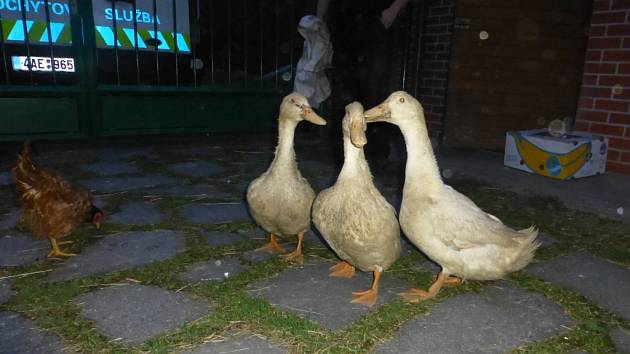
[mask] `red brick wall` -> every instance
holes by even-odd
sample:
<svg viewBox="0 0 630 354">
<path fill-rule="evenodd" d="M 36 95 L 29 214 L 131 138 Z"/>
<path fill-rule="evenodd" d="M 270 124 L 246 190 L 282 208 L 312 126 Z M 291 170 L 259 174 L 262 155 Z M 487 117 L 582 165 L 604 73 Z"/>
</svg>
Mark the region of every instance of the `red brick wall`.
<svg viewBox="0 0 630 354">
<path fill-rule="evenodd" d="M 446 90 L 448 82 L 448 72 L 455 6 L 455 0 L 430 0 L 427 5 L 423 38 L 423 47 L 421 68 L 421 81 L 419 87 L 419 100 L 424 108 L 430 135 L 436 137 L 442 134 L 446 100 Z"/>
<path fill-rule="evenodd" d="M 585 61 L 583 78 L 578 107 L 578 112 L 575 126 L 576 130 L 607 136 L 610 140 L 610 148 L 608 154 L 607 170 L 630 175 L 630 0 L 595 0 Z"/>
</svg>

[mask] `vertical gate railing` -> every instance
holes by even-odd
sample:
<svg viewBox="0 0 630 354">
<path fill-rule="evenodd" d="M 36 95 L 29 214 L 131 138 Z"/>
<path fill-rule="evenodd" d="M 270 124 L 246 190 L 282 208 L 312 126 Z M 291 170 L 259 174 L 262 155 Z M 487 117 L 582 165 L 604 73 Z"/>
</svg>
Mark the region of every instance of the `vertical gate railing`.
<svg viewBox="0 0 630 354">
<path fill-rule="evenodd" d="M 297 32 L 297 21 L 303 15 L 314 12 L 316 1 L 296 2 L 292 0 L 235 0 L 16 0 L 0 2 L 16 4 L 15 9 L 0 6 L 0 100 L 8 98 L 60 98 L 72 100 L 78 123 L 71 133 L 77 136 L 97 135 L 102 126 L 100 109 L 102 97 L 172 92 L 184 95 L 217 92 L 278 92 L 291 89 L 296 64 L 302 49 L 303 40 Z M 38 66 L 33 61 L 48 60 L 48 69 Z"/>
</svg>

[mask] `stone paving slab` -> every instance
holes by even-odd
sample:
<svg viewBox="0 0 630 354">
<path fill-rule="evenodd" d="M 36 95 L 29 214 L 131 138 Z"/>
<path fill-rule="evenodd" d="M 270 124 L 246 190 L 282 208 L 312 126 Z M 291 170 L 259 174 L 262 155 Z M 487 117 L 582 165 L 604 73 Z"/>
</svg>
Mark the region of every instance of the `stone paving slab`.
<svg viewBox="0 0 630 354">
<path fill-rule="evenodd" d="M 121 211 L 112 215 L 109 219 L 109 223 L 116 224 L 134 225 L 157 224 L 164 221 L 165 217 L 158 207 L 149 202 L 129 202 L 131 203 L 126 203 L 120 206 Z"/>
<path fill-rule="evenodd" d="M 131 160 L 139 158 L 146 158 L 154 156 L 153 150 L 148 148 L 118 148 L 114 149 L 100 149 L 97 154 L 99 160 L 108 161 Z"/>
<path fill-rule="evenodd" d="M 265 251 L 263 251 L 252 250 L 244 253 L 243 252 L 243 257 L 251 262 L 258 263 L 263 262 L 275 256 Z"/>
<path fill-rule="evenodd" d="M 211 311 L 211 305 L 206 302 L 191 297 L 183 293 L 178 293 L 152 286 L 133 284 L 134 285 L 113 286 L 81 295 L 75 301 L 81 309 L 81 316 L 95 322 L 96 328 L 112 339 L 121 339 L 116 342 L 128 345 L 137 345 L 155 336 L 178 328 L 187 323 L 205 315 Z"/>
<path fill-rule="evenodd" d="M 74 351 L 69 346 L 65 345 L 57 335 L 51 332 L 41 330 L 29 319 L 17 313 L 8 311 L 0 312 L 0 353 L 10 353 L 21 354 L 25 353 L 32 354 L 44 354 L 73 353 Z"/>
<path fill-rule="evenodd" d="M 351 324 L 381 305 L 398 297 L 398 293 L 409 288 L 410 286 L 386 273 L 381 279 L 377 303 L 370 309 L 365 306 L 351 303 L 353 291 L 360 291 L 368 289 L 372 282 L 372 273 L 357 272 L 353 278 L 349 279 L 334 278 L 329 276 L 331 266 L 336 263 L 317 259 L 309 261 L 302 266 L 290 269 L 273 278 L 261 280 L 249 285 L 248 289 L 251 295 L 257 297 L 262 297 L 277 307 L 313 321 L 327 329 L 336 330 Z"/>
<path fill-rule="evenodd" d="M 121 161 L 102 161 L 84 165 L 80 166 L 82 170 L 98 175 L 103 176 L 110 176 L 128 174 L 136 174 L 142 171 L 133 163 Z"/>
<path fill-rule="evenodd" d="M 542 247 L 548 247 L 557 243 L 558 242 L 557 239 L 547 234 L 541 233 L 537 238 L 537 240 L 542 243 L 541 244 Z"/>
<path fill-rule="evenodd" d="M 125 191 L 148 188 L 167 185 L 173 185 L 177 183 L 175 179 L 171 177 L 163 175 L 146 175 L 142 176 L 114 177 L 103 177 L 81 180 L 79 183 L 89 189 L 97 193 L 108 193 Z"/>
<path fill-rule="evenodd" d="M 16 210 L 13 210 L 8 213 L 0 215 L 0 230 L 5 229 L 10 229 L 15 227 L 16 226 L 20 216 L 20 210 L 14 209 Z"/>
<path fill-rule="evenodd" d="M 215 247 L 221 247 L 227 245 L 233 244 L 247 239 L 246 237 L 240 234 L 221 231 L 208 231 L 201 234 L 207 241 L 210 246 Z"/>
<path fill-rule="evenodd" d="M 630 330 L 619 327 L 616 327 L 610 331 L 610 335 L 617 351 L 621 353 L 630 353 Z"/>
<path fill-rule="evenodd" d="M 166 196 L 186 196 L 203 197 L 219 199 L 231 199 L 232 194 L 226 191 L 218 189 L 217 186 L 211 185 L 178 185 L 176 186 L 151 189 L 146 191 L 147 194 L 161 195 Z"/>
<path fill-rule="evenodd" d="M 11 173 L 9 172 L 0 172 L 0 185 L 8 185 L 12 184 L 12 180 Z"/>
<path fill-rule="evenodd" d="M 8 301 L 15 293 L 11 288 L 11 286 L 8 280 L 0 280 L 0 304 L 2 304 Z"/>
<path fill-rule="evenodd" d="M 220 282 L 239 273 L 243 268 L 239 261 L 235 259 L 231 259 L 211 259 L 205 262 L 192 264 L 186 268 L 186 270 L 180 275 L 183 279 L 194 282 L 209 281 L 218 281 Z"/>
<path fill-rule="evenodd" d="M 169 170 L 174 173 L 194 177 L 206 177 L 216 175 L 224 171 L 224 169 L 221 165 L 211 162 L 196 160 L 198 161 L 191 161 L 174 164 L 168 166 Z"/>
<path fill-rule="evenodd" d="M 225 150 L 223 146 L 212 146 L 194 145 L 196 146 L 177 147 L 170 149 L 169 153 L 180 156 L 201 157 L 208 157 L 221 156 L 225 154 Z"/>
<path fill-rule="evenodd" d="M 587 252 L 579 252 L 545 262 L 533 264 L 524 269 L 529 273 L 551 282 L 576 291 L 591 299 L 603 307 L 630 321 L 630 296 L 620 296 L 620 294 L 630 294 L 630 268 L 621 266 L 598 258 Z"/>
<path fill-rule="evenodd" d="M 237 336 L 229 337 L 224 341 L 206 343 L 190 351 L 185 352 L 185 354 L 214 354 L 227 353 L 250 354 L 277 354 L 290 353 L 287 351 L 282 349 L 278 345 L 254 335 L 239 335 Z"/>
<path fill-rule="evenodd" d="M 376 353 L 504 353 L 520 345 L 550 337 L 565 330 L 564 326 L 570 326 L 571 320 L 561 307 L 539 294 L 513 287 L 506 282 L 499 282 L 486 288 L 479 294 L 466 294 L 453 297 L 433 306 L 428 315 L 423 315 L 403 325 L 393 339 L 376 350 Z"/>
<path fill-rule="evenodd" d="M 250 228 L 242 229 L 237 230 L 238 233 L 243 235 L 244 236 L 249 239 L 254 239 L 265 240 L 269 237 L 269 233 L 268 233 L 264 230 L 258 227 L 254 228 Z"/>
<path fill-rule="evenodd" d="M 0 234 L 0 267 L 27 265 L 46 258 L 50 250 L 50 243 L 46 240 L 38 240 L 30 235 L 14 231 L 3 234 Z"/>
<path fill-rule="evenodd" d="M 185 238 L 181 233 L 167 230 L 160 231 L 140 232 L 130 232 L 114 235 L 110 235 L 87 247 L 81 254 L 68 260 L 53 271 L 49 277 L 50 281 L 63 281 L 118 270 L 165 260 L 173 257 L 178 253 L 183 251 L 185 247 Z"/>
<path fill-rule="evenodd" d="M 188 204 L 180 208 L 180 214 L 185 218 L 187 222 L 194 224 L 211 224 L 228 223 L 240 220 L 249 220 L 250 218 L 246 206 L 242 203 L 200 203 L 196 204 Z"/>
</svg>

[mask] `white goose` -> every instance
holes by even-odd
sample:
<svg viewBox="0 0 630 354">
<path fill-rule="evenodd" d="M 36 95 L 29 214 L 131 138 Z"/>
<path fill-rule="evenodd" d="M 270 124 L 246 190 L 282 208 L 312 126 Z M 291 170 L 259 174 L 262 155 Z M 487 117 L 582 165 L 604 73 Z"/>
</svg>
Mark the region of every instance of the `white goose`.
<svg viewBox="0 0 630 354">
<path fill-rule="evenodd" d="M 535 240 L 538 232 L 532 227 L 526 230 L 516 231 L 506 226 L 496 217 L 486 213 L 465 196 L 443 183 L 429 139 L 422 107 L 417 100 L 405 92 L 400 91 L 391 94 L 383 103 L 365 112 L 366 120 L 370 122 L 384 121 L 397 125 L 403 134 L 407 149 L 406 174 L 399 220 L 403 231 L 414 245 L 443 268 L 428 291 L 413 289 L 401 294 L 406 300 L 414 302 L 435 296 L 443 284 L 458 284 L 463 279 L 486 280 L 499 279 L 508 273 L 516 271 L 526 266 L 532 259 L 539 243 Z M 450 274 L 460 278 L 449 278 Z"/>
<path fill-rule="evenodd" d="M 278 242 L 278 237 L 298 236 L 298 241 L 296 249 L 285 256 L 289 261 L 302 261 L 302 255 L 301 251 L 304 234 L 310 226 L 311 216 L 311 207 L 315 197 L 315 193 L 306 179 L 301 176 L 295 159 L 294 142 L 294 133 L 297 126 L 303 119 L 318 125 L 325 125 L 326 121 L 314 112 L 304 97 L 297 93 L 292 93 L 284 98 L 280 106 L 278 140 L 275 156 L 267 171 L 250 183 L 248 187 L 246 196 L 251 214 L 257 224 L 270 233 L 270 242 L 259 249 L 272 253 L 277 253 L 285 251 Z"/>
<path fill-rule="evenodd" d="M 363 108 L 360 103 L 356 102 L 346 105 L 346 114 L 342 122 L 344 149 L 344 163 L 335 185 L 321 192 L 314 201 L 312 215 L 314 224 L 342 261 L 331 268 L 331 276 L 342 277 L 352 277 L 356 267 L 363 271 L 375 273 L 371 289 L 353 293 L 353 303 L 359 303 L 371 307 L 376 302 L 380 277 L 383 271 L 398 259 L 400 252 L 400 232 L 395 210 L 378 191 L 373 182 L 369 167 L 364 154 L 363 147 L 367 142 L 365 134 L 366 125 L 363 114 Z"/>
</svg>

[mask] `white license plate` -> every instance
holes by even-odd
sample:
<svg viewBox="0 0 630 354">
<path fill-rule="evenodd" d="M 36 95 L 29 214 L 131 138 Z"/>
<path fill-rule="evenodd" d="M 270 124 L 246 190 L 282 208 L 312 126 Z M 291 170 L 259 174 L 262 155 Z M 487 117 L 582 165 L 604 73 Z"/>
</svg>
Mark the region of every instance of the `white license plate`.
<svg viewBox="0 0 630 354">
<path fill-rule="evenodd" d="M 29 66 L 31 71 L 36 72 L 53 72 L 52 58 L 48 57 L 41 57 L 31 56 L 29 62 L 29 57 L 25 56 L 12 56 L 12 65 L 14 71 L 29 71 Z M 54 72 L 75 72 L 74 58 L 60 58 L 54 57 Z"/>
</svg>

